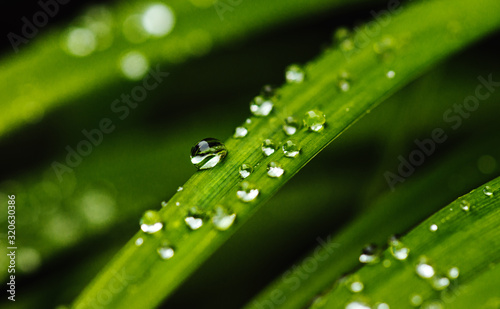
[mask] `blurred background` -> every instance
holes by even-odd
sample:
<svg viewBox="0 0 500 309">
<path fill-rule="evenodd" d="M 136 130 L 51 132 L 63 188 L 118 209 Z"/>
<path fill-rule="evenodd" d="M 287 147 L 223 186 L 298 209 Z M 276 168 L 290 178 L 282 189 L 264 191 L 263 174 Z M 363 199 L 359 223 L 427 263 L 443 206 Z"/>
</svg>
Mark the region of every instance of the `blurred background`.
<svg viewBox="0 0 500 309">
<path fill-rule="evenodd" d="M 151 2 L 139 1 L 72 1 L 58 5 L 59 11 L 32 37 L 13 51 L 11 32 L 21 36 L 25 16 L 29 20 L 41 10 L 40 3 L 25 0 L 3 5 L 0 11 L 1 34 L 0 59 L 1 99 L 0 154 L 0 204 L 6 205 L 7 195 L 15 194 L 17 203 L 18 280 L 16 305 L 0 299 L 1 308 L 51 308 L 70 303 L 98 272 L 138 229 L 138 220 L 146 209 L 159 208 L 195 171 L 189 160 L 190 147 L 204 137 L 229 138 L 236 126 L 249 116 L 249 102 L 265 84 L 281 85 L 284 81 L 284 68 L 292 63 L 304 63 L 316 57 L 331 44 L 333 32 L 341 26 L 351 28 L 371 18 L 370 11 L 384 9 L 385 1 L 356 1 L 338 6 L 335 1 L 317 1 L 309 6 L 283 1 L 240 3 L 223 12 L 207 0 Z M 298 174 L 260 211 L 248 222 L 163 305 L 169 308 L 238 308 L 315 246 L 317 237 L 325 237 L 343 227 L 362 210 L 380 198 L 392 194 L 383 172 L 397 170 L 399 154 L 405 157 L 415 148 L 414 139 L 429 138 L 433 128 L 443 127 L 449 137 L 399 189 L 437 171 L 437 167 L 453 160 L 457 163 L 441 185 L 437 208 L 498 175 L 499 103 L 500 92 L 495 92 L 455 131 L 442 119 L 445 111 L 474 92 L 479 76 L 499 76 L 498 45 L 499 35 L 495 34 L 434 68 L 393 96 L 337 139 Z M 53 163 L 67 164 L 68 147 L 75 149 L 86 138 L 82 131 L 98 129 L 103 118 L 110 118 L 115 128 L 74 167 L 58 176 Z M 133 108 L 120 103 L 120 113 L 112 110 L 113 102 L 142 84 L 150 68 L 170 73 Z M 153 31 L 142 21 L 145 14 L 153 21 Z M 6 211 L 0 213 L 1 227 L 6 226 Z M 2 269 L 9 262 L 3 253 L 0 259 Z M 0 237 L 3 245 L 7 229 L 1 228 Z"/>
</svg>

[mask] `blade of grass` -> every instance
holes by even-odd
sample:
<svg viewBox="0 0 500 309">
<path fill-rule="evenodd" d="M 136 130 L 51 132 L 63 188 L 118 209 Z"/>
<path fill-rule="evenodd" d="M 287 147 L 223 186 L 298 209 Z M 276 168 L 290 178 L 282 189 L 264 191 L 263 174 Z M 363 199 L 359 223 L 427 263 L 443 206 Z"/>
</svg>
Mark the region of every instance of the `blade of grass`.
<svg viewBox="0 0 500 309">
<path fill-rule="evenodd" d="M 381 260 L 389 262 L 363 267 L 352 275 L 364 285 L 363 291 L 356 295 L 349 291 L 346 283 L 349 279 L 339 281 L 331 291 L 320 299 L 316 308 L 345 308 L 346 304 L 354 301 L 369 305 L 382 302 L 387 304 L 392 308 L 411 308 L 418 298 L 418 306 L 423 302 L 423 308 L 433 302 L 442 303 L 459 288 L 483 274 L 500 261 L 500 201 L 498 197 L 500 186 L 499 177 L 461 197 L 423 222 L 400 240 L 410 251 L 408 258 L 400 261 L 393 258 L 390 249 L 384 250 Z M 474 298 L 482 303 L 493 297 L 498 297 L 497 291 L 487 289 L 476 292 Z M 455 267 L 459 268 L 459 276 L 449 275 L 449 270 Z M 462 208 L 463 203 L 470 203 L 470 209 L 466 212 Z M 429 228 L 434 225 L 438 227 L 433 230 Z"/>
<path fill-rule="evenodd" d="M 256 211 L 260 206 L 318 152 L 355 121 L 378 104 L 383 99 L 414 78 L 431 65 L 497 28 L 500 21 L 493 12 L 497 12 L 500 4 L 494 1 L 484 1 L 481 6 L 463 1 L 432 1 L 413 5 L 392 19 L 390 24 L 372 39 L 376 41 L 388 35 L 401 44 L 394 53 L 398 54 L 390 64 L 390 68 L 382 63 L 371 47 L 362 48 L 346 62 L 341 50 L 330 51 L 306 67 L 306 82 L 286 85 L 281 90 L 281 99 L 275 104 L 276 115 L 265 118 L 252 118 L 252 123 L 248 125 L 249 134 L 244 140 L 230 139 L 225 142 L 230 154 L 225 161 L 214 169 L 197 173 L 186 183 L 183 191 L 176 194 L 168 203 L 172 206 L 163 208 L 160 213 L 166 223 L 165 230 L 157 237 L 147 237 L 141 233 L 137 234 L 87 288 L 73 304 L 78 308 L 87 308 L 99 303 L 103 291 L 108 291 L 106 305 L 117 308 L 134 307 L 148 308 L 155 307 L 166 297 L 231 235 L 237 227 Z M 319 134 L 302 130 L 293 137 L 302 147 L 302 154 L 294 159 L 283 159 L 277 153 L 265 159 L 259 149 L 263 138 L 271 138 L 280 143 L 286 139 L 281 127 L 281 119 L 291 114 L 301 116 L 308 110 L 320 107 L 328 118 L 328 126 Z M 197 206 L 206 211 L 212 210 L 217 204 L 231 206 L 238 215 L 238 223 L 235 228 L 222 233 L 212 229 L 208 223 L 194 233 L 184 226 L 183 220 L 189 207 Z M 248 179 L 260 188 L 260 194 L 257 200 L 249 205 L 240 203 L 236 197 L 236 188 L 239 182 L 238 168 L 244 162 L 258 167 Z M 162 241 L 161 237 L 166 237 L 176 248 L 175 257 L 168 261 L 160 260 L 155 251 Z M 271 179 L 265 175 L 268 162 L 279 159 L 286 173 L 279 179 Z M 342 94 L 335 86 L 338 81 L 338 73 L 345 69 L 352 77 L 351 91 Z M 126 269 L 130 280 L 121 290 L 109 293 L 116 272 Z M 469 27 L 459 28 L 459 34 L 443 42 L 443 38 L 451 34 L 447 24 L 459 21 Z M 396 77 L 392 79 L 384 78 L 389 69 L 396 71 Z M 143 245 L 138 247 L 134 244 L 137 237 L 146 237 Z M 442 10 L 447 10 L 448 15 L 442 16 Z M 405 40 L 413 44 L 402 44 Z M 174 206 L 178 202 L 182 207 Z"/>
</svg>

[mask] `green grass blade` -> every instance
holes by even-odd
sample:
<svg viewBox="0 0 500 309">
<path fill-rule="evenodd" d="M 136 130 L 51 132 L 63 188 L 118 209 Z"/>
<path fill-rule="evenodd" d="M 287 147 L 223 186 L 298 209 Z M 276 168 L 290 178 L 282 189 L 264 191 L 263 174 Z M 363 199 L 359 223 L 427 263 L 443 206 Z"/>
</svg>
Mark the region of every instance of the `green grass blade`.
<svg viewBox="0 0 500 309">
<path fill-rule="evenodd" d="M 377 303 L 386 303 L 392 308 L 410 308 L 422 304 L 423 308 L 437 302 L 442 306 L 450 300 L 454 294 L 460 293 L 460 286 L 465 286 L 479 276 L 490 276 L 486 274 L 500 262 L 500 201 L 498 197 L 500 186 L 500 177 L 461 197 L 426 220 L 400 240 L 410 251 L 408 258 L 400 261 L 393 258 L 390 249 L 384 250 L 381 260 L 385 262 L 363 267 L 349 277 L 338 282 L 332 291 L 320 299 L 317 308 L 344 308 L 350 301 L 371 306 Z M 489 288 L 477 292 L 474 296 L 476 301 L 481 300 L 479 307 L 498 296 L 498 292 Z M 364 289 L 359 293 L 353 293 L 347 288 L 351 278 L 363 283 Z M 449 273 L 450 269 L 457 267 L 459 271 L 458 277 Z M 468 211 L 463 210 L 464 203 L 471 206 Z"/>
<path fill-rule="evenodd" d="M 371 39 L 376 42 L 389 35 L 396 44 L 394 59 L 388 63 L 381 62 L 380 55 L 375 54 L 371 45 L 361 48 L 346 61 L 345 56 L 340 50 L 329 51 L 305 67 L 306 82 L 286 85 L 281 90 L 281 99 L 276 103 L 273 115 L 266 118 L 252 118 L 252 123 L 247 126 L 249 133 L 243 140 L 229 139 L 226 143 L 229 153 L 228 159 L 214 169 L 196 173 L 184 186 L 184 190 L 175 195 L 160 213 L 167 226 L 162 233 L 176 248 L 175 256 L 171 260 L 163 261 L 155 253 L 161 241 L 160 237 L 148 237 L 139 232 L 87 288 L 73 304 L 78 308 L 89 308 L 96 304 L 102 304 L 102 294 L 106 293 L 106 305 L 117 308 L 133 307 L 150 308 L 156 306 L 166 297 L 225 241 L 231 236 L 235 228 L 247 219 L 290 178 L 317 153 L 354 122 L 374 107 L 385 98 L 433 64 L 497 28 L 500 23 L 497 14 L 500 4 L 495 1 L 484 1 L 480 6 L 464 1 L 432 1 L 413 5 L 392 18 L 390 24 Z M 299 117 L 312 108 L 320 108 L 327 116 L 327 126 L 321 134 L 302 130 L 293 137 L 302 148 L 302 153 L 295 159 L 283 158 L 280 152 L 265 159 L 259 148 L 263 139 L 270 138 L 282 144 L 286 139 L 281 127 L 282 119 L 290 114 Z M 183 221 L 188 207 L 197 206 L 206 211 L 213 209 L 217 204 L 230 207 L 238 214 L 236 227 L 226 232 L 218 232 L 206 224 L 197 231 L 189 231 Z M 258 186 L 260 194 L 255 203 L 241 204 L 236 197 L 237 186 L 239 182 L 238 169 L 243 162 L 257 167 L 248 180 Z M 280 161 L 286 173 L 279 179 L 271 179 L 266 174 L 266 166 L 271 161 Z M 339 74 L 346 70 L 351 78 L 351 90 L 343 94 L 337 87 Z M 127 273 L 127 282 L 118 289 L 112 287 L 119 272 Z M 143 246 L 137 247 L 134 243 L 137 237 L 146 237 Z M 469 26 L 458 29 L 447 26 L 459 22 Z M 396 78 L 390 79 L 385 77 L 388 70 L 395 70 Z M 445 18 L 441 13 L 444 9 L 449 13 Z M 449 38 L 443 43 L 443 37 Z M 182 207 L 174 206 L 178 202 Z"/>
</svg>

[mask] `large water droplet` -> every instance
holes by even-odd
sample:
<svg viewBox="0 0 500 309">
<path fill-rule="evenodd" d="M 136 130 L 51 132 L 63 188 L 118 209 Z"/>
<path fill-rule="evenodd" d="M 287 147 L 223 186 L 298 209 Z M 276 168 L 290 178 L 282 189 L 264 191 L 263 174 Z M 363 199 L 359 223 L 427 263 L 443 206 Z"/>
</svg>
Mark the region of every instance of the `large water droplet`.
<svg viewBox="0 0 500 309">
<path fill-rule="evenodd" d="M 250 104 L 250 109 L 251 113 L 255 116 L 262 117 L 264 117 L 269 115 L 273 108 L 274 104 L 273 100 L 270 98 L 265 98 L 262 96 L 256 96 L 252 101 Z"/>
<path fill-rule="evenodd" d="M 248 130 L 244 127 L 237 127 L 233 136 L 235 138 L 241 138 L 245 137 L 248 133 Z"/>
<path fill-rule="evenodd" d="M 319 132 L 323 130 L 326 120 L 324 113 L 320 111 L 315 109 L 316 110 L 312 110 L 305 113 L 304 121 L 304 125 L 310 130 L 315 132 Z"/>
<path fill-rule="evenodd" d="M 244 179 L 248 177 L 253 171 L 253 169 L 251 165 L 247 164 L 242 164 L 239 169 L 239 173 L 241 178 Z"/>
<path fill-rule="evenodd" d="M 157 37 L 162 37 L 166 35 L 171 32 L 175 24 L 175 16 L 171 8 L 164 4 L 153 4 L 147 8 L 145 12 L 142 17 L 142 25 L 145 31 L 152 36 Z"/>
<path fill-rule="evenodd" d="M 269 156 L 275 152 L 277 147 L 276 148 L 276 144 L 270 139 L 265 139 L 262 144 L 261 149 L 265 156 Z"/>
<path fill-rule="evenodd" d="M 160 216 L 158 212 L 151 210 L 147 210 L 143 215 L 140 221 L 140 226 L 142 231 L 146 233 L 152 234 L 157 232 L 161 230 L 163 226 L 163 224 Z"/>
<path fill-rule="evenodd" d="M 470 203 L 466 200 L 462 200 L 460 203 L 460 207 L 463 211 L 468 212 L 470 209 Z"/>
<path fill-rule="evenodd" d="M 286 135 L 293 135 L 300 129 L 301 125 L 299 121 L 295 118 L 291 116 L 286 118 L 285 119 L 283 126 L 283 129 Z"/>
<path fill-rule="evenodd" d="M 379 251 L 376 245 L 372 244 L 369 245 L 364 247 L 362 251 L 362 253 L 359 257 L 359 261 L 362 263 L 367 264 L 374 264 L 378 263 L 380 259 L 379 256 Z"/>
<path fill-rule="evenodd" d="M 158 246 L 157 252 L 162 260 L 167 260 L 173 257 L 175 253 L 175 251 L 173 247 L 166 241 L 163 241 L 159 248 Z"/>
<path fill-rule="evenodd" d="M 278 163 L 274 162 L 270 162 L 268 165 L 267 173 L 269 177 L 276 178 L 278 178 L 282 176 L 284 172 L 284 170 Z"/>
<path fill-rule="evenodd" d="M 259 190 L 247 181 L 243 181 L 240 185 L 240 189 L 237 192 L 237 197 L 243 202 L 250 202 L 256 199 L 256 198 L 259 194 Z"/>
<path fill-rule="evenodd" d="M 493 191 L 491 187 L 490 186 L 486 186 L 483 188 L 483 192 L 486 196 L 491 197 L 493 196 Z"/>
<path fill-rule="evenodd" d="M 200 170 L 205 169 L 209 169 L 215 167 L 227 154 L 227 150 L 224 144 L 218 140 L 213 138 L 207 138 L 202 140 L 192 147 L 191 152 L 191 160 L 192 164 L 196 166 Z"/>
<path fill-rule="evenodd" d="M 420 262 L 417 264 L 415 269 L 417 274 L 422 278 L 427 279 L 431 278 L 435 275 L 435 271 L 433 267 L 429 264 L 427 263 L 425 258 L 420 258 Z"/>
<path fill-rule="evenodd" d="M 398 260 L 406 260 L 409 254 L 410 250 L 410 249 L 405 246 L 398 238 L 397 236 L 391 236 L 389 240 L 390 251 L 393 256 Z"/>
<path fill-rule="evenodd" d="M 285 72 L 286 81 L 289 83 L 299 83 L 303 82 L 305 77 L 305 73 L 303 69 L 298 65 L 296 64 L 292 64 L 286 68 L 286 74 Z"/>
<path fill-rule="evenodd" d="M 300 151 L 300 147 L 293 141 L 289 140 L 283 144 L 282 149 L 285 156 L 290 158 L 294 158 L 299 155 Z"/>
<path fill-rule="evenodd" d="M 204 217 L 201 211 L 196 207 L 191 207 L 188 212 L 188 214 L 185 218 L 184 220 L 187 226 L 192 230 L 196 230 L 203 226 L 203 217 Z"/>
<path fill-rule="evenodd" d="M 214 214 L 212 217 L 212 222 L 214 226 L 217 230 L 224 231 L 230 228 L 233 224 L 235 220 L 236 216 L 236 214 L 230 212 L 226 209 L 218 205 L 215 209 Z"/>
</svg>

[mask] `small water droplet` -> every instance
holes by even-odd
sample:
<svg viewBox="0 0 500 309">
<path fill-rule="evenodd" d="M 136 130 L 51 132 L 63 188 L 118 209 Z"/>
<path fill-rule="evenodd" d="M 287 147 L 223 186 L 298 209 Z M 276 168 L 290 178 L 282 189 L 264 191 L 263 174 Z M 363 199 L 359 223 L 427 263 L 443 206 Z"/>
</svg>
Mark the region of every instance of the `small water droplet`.
<svg viewBox="0 0 500 309">
<path fill-rule="evenodd" d="M 223 159 L 224 159 L 228 152 L 224 144 L 218 140 L 213 138 L 207 138 L 202 140 L 192 147 L 191 152 L 191 160 L 192 164 L 196 166 L 200 170 L 205 169 L 209 169 L 214 167 Z"/>
<path fill-rule="evenodd" d="M 293 141 L 292 140 L 288 140 L 283 144 L 282 149 L 285 156 L 290 158 L 294 158 L 299 155 L 300 151 L 300 147 Z"/>
<path fill-rule="evenodd" d="M 371 309 L 371 307 L 364 303 L 359 302 L 355 301 L 354 302 L 348 303 L 345 308 L 346 309 Z"/>
<path fill-rule="evenodd" d="M 276 148 L 276 144 L 270 139 L 265 139 L 262 144 L 261 149 L 265 156 L 269 156 L 275 152 L 277 147 Z"/>
<path fill-rule="evenodd" d="M 262 96 L 256 96 L 252 101 L 250 104 L 250 109 L 251 113 L 255 116 L 262 117 L 264 117 L 269 115 L 273 108 L 274 104 L 273 100 L 270 98 L 265 98 Z"/>
<path fill-rule="evenodd" d="M 464 211 L 468 212 L 469 211 L 471 207 L 470 208 L 470 203 L 466 200 L 462 200 L 460 203 L 460 208 Z"/>
<path fill-rule="evenodd" d="M 456 279 L 459 277 L 460 271 L 459 273 L 459 268 L 457 267 L 453 267 L 448 270 L 448 277 L 451 279 Z"/>
<path fill-rule="evenodd" d="M 320 111 L 315 109 L 316 110 L 312 110 L 305 113 L 304 121 L 304 125 L 310 130 L 315 132 L 319 132 L 323 130 L 326 121 L 326 117 L 323 112 Z"/>
<path fill-rule="evenodd" d="M 486 196 L 491 197 L 493 196 L 493 192 L 491 187 L 490 186 L 486 186 L 483 188 L 483 192 Z"/>
<path fill-rule="evenodd" d="M 350 90 L 351 87 L 350 82 L 350 75 L 346 72 L 344 71 L 339 74 L 339 75 L 337 83 L 339 90 L 343 91 L 341 92 L 346 92 Z"/>
<path fill-rule="evenodd" d="M 359 257 L 359 261 L 364 264 L 375 264 L 379 262 L 379 251 L 376 245 L 375 244 L 372 244 L 365 246 L 362 251 L 362 253 Z"/>
<path fill-rule="evenodd" d="M 445 289 L 449 286 L 450 282 L 450 280 L 446 277 L 436 276 L 433 278 L 432 285 L 432 286 L 435 290 L 440 291 Z"/>
<path fill-rule="evenodd" d="M 249 118 L 247 118 L 245 122 L 247 124 L 251 124 L 252 122 L 253 121 Z"/>
<path fill-rule="evenodd" d="M 216 206 L 214 214 L 212 217 L 212 222 L 214 226 L 217 230 L 224 231 L 230 228 L 233 224 L 235 220 L 236 216 L 236 214 L 230 212 L 226 209 L 220 206 Z"/>
<path fill-rule="evenodd" d="M 241 138 L 245 137 L 248 133 L 248 130 L 244 127 L 237 127 L 233 136 L 235 138 Z"/>
<path fill-rule="evenodd" d="M 410 249 L 405 246 L 399 239 L 397 236 L 393 236 L 389 238 L 390 251 L 394 258 L 398 260 L 406 260 L 409 254 L 410 250 Z"/>
<path fill-rule="evenodd" d="M 171 32 L 175 24 L 175 16 L 171 8 L 167 5 L 157 3 L 159 4 L 154 4 L 148 7 L 142 17 L 142 25 L 145 31 L 152 36 L 157 37 L 163 37 Z"/>
<path fill-rule="evenodd" d="M 147 210 L 143 215 L 140 221 L 140 226 L 142 231 L 146 233 L 152 234 L 157 232 L 161 230 L 163 226 L 163 224 L 160 216 L 158 212 L 151 210 Z"/>
<path fill-rule="evenodd" d="M 410 298 L 410 302 L 413 306 L 417 306 L 421 305 L 423 301 L 422 296 L 417 294 L 413 294 Z"/>
<path fill-rule="evenodd" d="M 299 121 L 295 118 L 291 116 L 286 118 L 285 119 L 283 126 L 284 133 L 290 136 L 293 135 L 300 129 L 301 125 Z"/>
<path fill-rule="evenodd" d="M 392 79 L 395 77 L 395 72 L 391 70 L 387 72 L 386 75 L 387 78 Z"/>
<path fill-rule="evenodd" d="M 162 201 L 161 203 L 161 207 L 165 207 L 169 204 L 165 201 Z"/>
<path fill-rule="evenodd" d="M 177 192 L 183 191 L 184 188 L 181 186 L 179 186 L 177 190 Z"/>
<path fill-rule="evenodd" d="M 203 217 L 204 217 L 201 211 L 196 207 L 191 207 L 188 212 L 188 214 L 185 218 L 184 220 L 187 226 L 192 230 L 196 230 L 203 226 Z"/>
<path fill-rule="evenodd" d="M 267 175 L 270 177 L 274 178 L 278 178 L 282 176 L 284 172 L 284 170 L 278 163 L 274 162 L 271 162 L 268 164 Z"/>
<path fill-rule="evenodd" d="M 259 194 L 259 190 L 253 186 L 253 185 L 246 181 L 244 181 L 240 184 L 240 188 L 237 192 L 237 197 L 243 202 L 250 202 L 256 199 L 256 198 Z"/>
<path fill-rule="evenodd" d="M 239 173 L 241 178 L 244 179 L 248 177 L 253 171 L 253 169 L 251 165 L 247 164 L 242 164 L 239 169 Z"/>
<path fill-rule="evenodd" d="M 180 202 L 176 202 L 175 204 L 176 206 L 180 206 L 181 205 Z"/>
<path fill-rule="evenodd" d="M 433 232 L 437 231 L 438 230 L 438 226 L 436 224 L 432 224 L 429 228 L 430 231 Z"/>
<path fill-rule="evenodd" d="M 142 237 L 140 237 L 136 239 L 135 244 L 136 246 L 140 246 L 142 245 L 144 241 Z"/>
<path fill-rule="evenodd" d="M 389 305 L 385 303 L 378 303 L 377 305 L 376 303 L 375 309 L 390 309 Z"/>
<path fill-rule="evenodd" d="M 422 257 L 421 256 L 420 261 L 416 266 L 415 268 L 417 275 L 424 279 L 428 279 L 434 277 L 435 273 L 435 272 L 434 268 L 430 265 L 428 263 L 424 257 Z"/>
<path fill-rule="evenodd" d="M 87 28 L 71 28 L 68 32 L 66 36 L 65 49 L 72 55 L 79 57 L 84 57 L 89 55 L 94 52 L 97 46 L 96 36 L 95 36 L 94 32 Z"/>
<path fill-rule="evenodd" d="M 175 252 L 174 248 L 166 241 L 163 241 L 160 247 L 158 247 L 157 252 L 159 255 L 161 259 L 166 260 L 170 259 L 174 256 Z"/>
<path fill-rule="evenodd" d="M 305 73 L 303 69 L 298 65 L 296 64 L 292 64 L 286 68 L 286 74 L 285 72 L 286 81 L 289 83 L 299 83 L 303 82 L 305 77 Z"/>
</svg>

